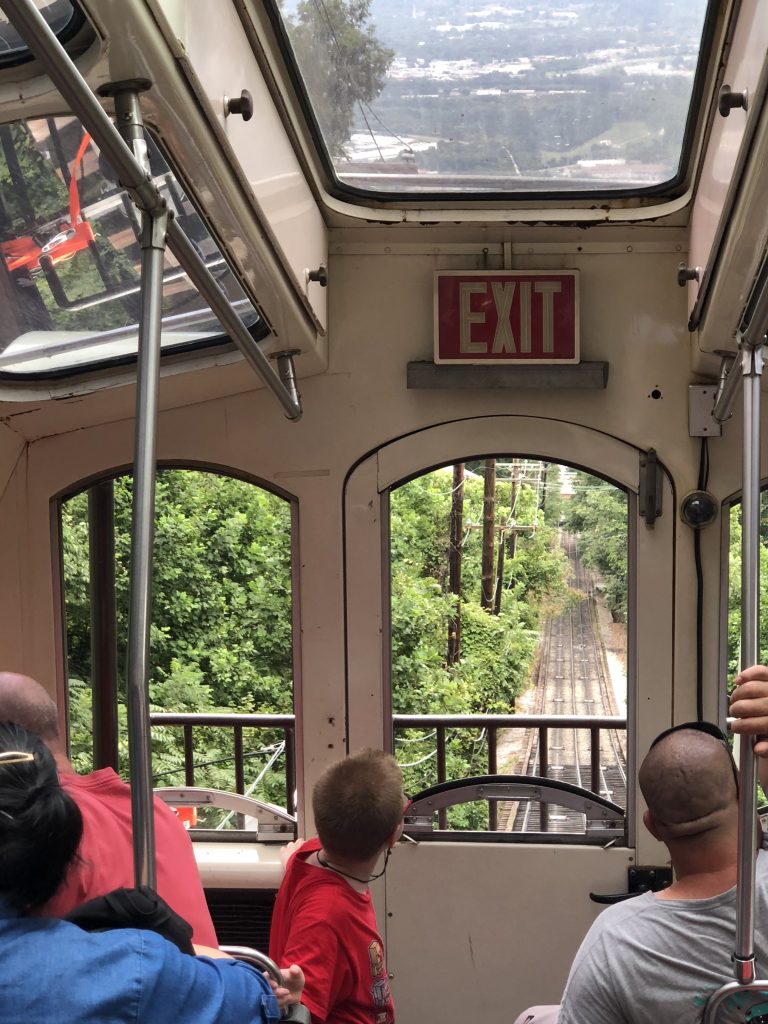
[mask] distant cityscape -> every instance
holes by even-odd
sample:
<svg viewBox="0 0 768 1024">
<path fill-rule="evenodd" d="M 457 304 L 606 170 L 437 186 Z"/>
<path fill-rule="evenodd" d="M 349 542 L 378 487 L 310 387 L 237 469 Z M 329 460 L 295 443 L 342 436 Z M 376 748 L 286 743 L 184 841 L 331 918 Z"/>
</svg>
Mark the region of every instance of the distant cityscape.
<svg viewBox="0 0 768 1024">
<path fill-rule="evenodd" d="M 448 187 L 497 188 L 608 188 L 659 183 L 674 178 L 678 169 L 706 9 L 705 0 L 636 0 L 631 4 L 606 0 L 516 0 L 514 6 L 479 0 L 372 0 L 371 13 L 378 41 L 395 52 L 383 91 L 370 105 L 359 104 L 354 116 L 353 133 L 336 168 L 341 178 L 367 187 L 424 189 Z M 377 182 L 379 176 L 398 183 Z"/>
</svg>

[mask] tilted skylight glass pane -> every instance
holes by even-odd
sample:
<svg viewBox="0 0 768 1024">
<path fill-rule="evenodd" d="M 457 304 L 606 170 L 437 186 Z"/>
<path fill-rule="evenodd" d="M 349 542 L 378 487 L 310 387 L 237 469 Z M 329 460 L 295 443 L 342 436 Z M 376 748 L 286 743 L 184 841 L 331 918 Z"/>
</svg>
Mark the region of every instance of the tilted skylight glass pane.
<svg viewBox="0 0 768 1024">
<path fill-rule="evenodd" d="M 707 0 L 512 0 L 510 4 L 491 0 L 284 0 L 280 8 L 302 77 L 339 180 L 356 188 L 392 192 L 601 192 L 647 189 L 677 177 L 707 7 Z"/>
<path fill-rule="evenodd" d="M 0 376 L 58 373 L 106 361 L 133 357 L 137 351 L 141 252 L 138 240 L 139 215 L 85 130 L 76 118 L 43 118 L 0 126 L 0 297 L 5 312 L 0 322 Z M 152 139 L 148 137 L 152 175 L 182 228 L 195 245 L 246 325 L 251 327 L 259 318 Z M 167 252 L 164 273 L 162 350 L 200 344 L 225 332 L 171 255 Z"/>
<path fill-rule="evenodd" d="M 35 0 L 35 5 L 55 35 L 62 35 L 76 21 L 80 24 L 82 17 L 71 0 Z M 4 12 L 0 12 L 0 65 L 17 62 L 27 56 L 31 59 L 31 54 L 25 42 L 10 22 L 8 17 Z"/>
</svg>

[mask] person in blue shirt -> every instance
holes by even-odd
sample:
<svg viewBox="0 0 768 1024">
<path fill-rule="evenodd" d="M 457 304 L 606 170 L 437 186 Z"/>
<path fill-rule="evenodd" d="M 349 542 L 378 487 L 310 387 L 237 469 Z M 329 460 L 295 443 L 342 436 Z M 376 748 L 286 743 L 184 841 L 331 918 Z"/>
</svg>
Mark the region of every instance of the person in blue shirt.
<svg viewBox="0 0 768 1024">
<path fill-rule="evenodd" d="M 259 970 L 209 949 L 206 956 L 188 956 L 156 933 L 132 928 L 89 934 L 70 922 L 35 916 L 55 892 L 77 851 L 82 830 L 80 812 L 72 799 L 61 788 L 52 754 L 39 738 L 13 723 L 0 723 L 0 996 L 0 1020 L 7 1024 L 162 1024 L 266 1024 L 280 1019 L 280 1006 L 297 1001 L 304 980 L 298 967 L 289 970 L 285 987 L 274 990 Z"/>
</svg>

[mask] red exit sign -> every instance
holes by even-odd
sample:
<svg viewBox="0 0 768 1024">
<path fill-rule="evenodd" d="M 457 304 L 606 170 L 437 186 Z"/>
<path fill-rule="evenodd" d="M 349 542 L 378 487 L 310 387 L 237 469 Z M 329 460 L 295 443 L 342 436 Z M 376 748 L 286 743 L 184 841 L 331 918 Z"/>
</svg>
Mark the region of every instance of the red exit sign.
<svg viewBox="0 0 768 1024">
<path fill-rule="evenodd" d="M 579 361 L 579 332 L 578 271 L 549 272 L 485 271 L 443 271 L 435 274 L 435 363 L 574 363 Z"/>
</svg>

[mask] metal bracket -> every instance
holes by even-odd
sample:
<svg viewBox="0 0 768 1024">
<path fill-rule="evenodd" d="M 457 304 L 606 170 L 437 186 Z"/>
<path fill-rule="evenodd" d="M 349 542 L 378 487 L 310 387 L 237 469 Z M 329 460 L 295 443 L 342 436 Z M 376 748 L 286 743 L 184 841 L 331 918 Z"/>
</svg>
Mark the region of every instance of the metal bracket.
<svg viewBox="0 0 768 1024">
<path fill-rule="evenodd" d="M 749 347 L 745 346 L 742 351 L 742 376 L 748 376 L 759 377 L 763 373 L 765 357 L 765 347 L 762 343 L 758 346 L 754 347 Z"/>
<path fill-rule="evenodd" d="M 167 225 L 172 216 L 171 212 L 167 210 L 144 215 L 140 238 L 140 246 L 142 250 L 149 249 L 157 249 L 164 252 L 166 248 Z"/>
<path fill-rule="evenodd" d="M 590 899 L 594 902 L 601 904 L 612 904 L 624 901 L 646 892 L 658 892 L 670 886 L 673 880 L 672 867 L 640 866 L 635 865 L 628 868 L 627 885 L 627 891 L 623 893 L 599 894 L 590 892 Z"/>
<path fill-rule="evenodd" d="M 722 425 L 713 417 L 713 409 L 718 386 L 714 384 L 706 385 L 688 385 L 688 425 L 689 437 L 716 437 L 722 435 Z"/>
<path fill-rule="evenodd" d="M 638 510 L 640 515 L 645 521 L 647 527 L 652 529 L 656 519 L 662 515 L 662 497 L 663 485 L 662 472 L 655 449 L 651 448 L 640 456 L 639 495 Z"/>
</svg>

